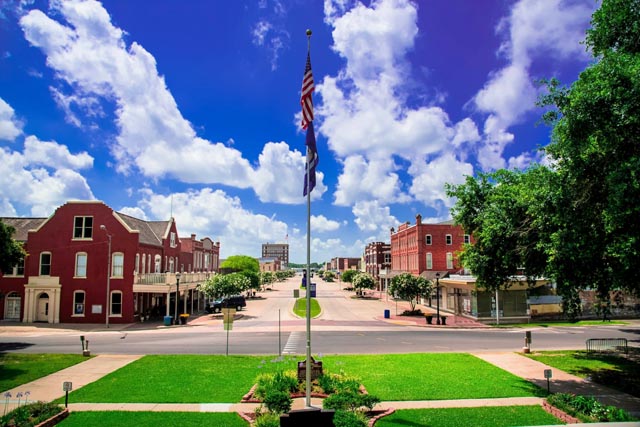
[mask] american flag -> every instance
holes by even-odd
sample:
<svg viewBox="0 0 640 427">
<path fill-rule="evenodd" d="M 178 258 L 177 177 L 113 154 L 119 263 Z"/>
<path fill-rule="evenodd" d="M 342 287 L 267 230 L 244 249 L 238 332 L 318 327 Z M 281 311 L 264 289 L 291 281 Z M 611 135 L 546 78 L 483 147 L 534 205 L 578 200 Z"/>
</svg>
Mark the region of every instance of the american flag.
<svg viewBox="0 0 640 427">
<path fill-rule="evenodd" d="M 311 66 L 310 57 L 310 53 L 308 53 L 306 63 L 301 92 L 302 120 L 301 124 L 303 129 L 307 129 L 308 125 L 314 119 L 312 95 L 314 91 L 314 81 Z"/>
</svg>

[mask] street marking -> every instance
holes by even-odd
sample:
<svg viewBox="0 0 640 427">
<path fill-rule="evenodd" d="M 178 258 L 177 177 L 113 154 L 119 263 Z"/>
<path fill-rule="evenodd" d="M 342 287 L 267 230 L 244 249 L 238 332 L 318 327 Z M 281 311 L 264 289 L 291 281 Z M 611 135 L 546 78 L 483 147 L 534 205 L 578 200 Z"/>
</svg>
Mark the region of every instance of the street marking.
<svg viewBox="0 0 640 427">
<path fill-rule="evenodd" d="M 297 354 L 297 349 L 299 344 L 304 338 L 303 332 L 299 331 L 295 331 L 290 334 L 286 344 L 283 349 L 282 354 Z"/>
</svg>

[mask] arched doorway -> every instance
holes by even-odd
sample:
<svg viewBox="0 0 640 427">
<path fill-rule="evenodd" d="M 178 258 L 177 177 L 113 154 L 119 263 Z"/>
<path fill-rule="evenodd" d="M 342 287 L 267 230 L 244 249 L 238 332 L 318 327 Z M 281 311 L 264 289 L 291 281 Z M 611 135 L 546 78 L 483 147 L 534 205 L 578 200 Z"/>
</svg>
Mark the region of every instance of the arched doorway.
<svg viewBox="0 0 640 427">
<path fill-rule="evenodd" d="M 36 319 L 34 320 L 37 322 L 48 322 L 49 310 L 49 295 L 46 293 L 41 293 L 38 298 L 37 303 Z"/>
<path fill-rule="evenodd" d="M 6 300 L 4 318 L 5 320 L 14 321 L 20 321 L 21 296 L 16 292 L 11 292 L 7 295 Z"/>
</svg>

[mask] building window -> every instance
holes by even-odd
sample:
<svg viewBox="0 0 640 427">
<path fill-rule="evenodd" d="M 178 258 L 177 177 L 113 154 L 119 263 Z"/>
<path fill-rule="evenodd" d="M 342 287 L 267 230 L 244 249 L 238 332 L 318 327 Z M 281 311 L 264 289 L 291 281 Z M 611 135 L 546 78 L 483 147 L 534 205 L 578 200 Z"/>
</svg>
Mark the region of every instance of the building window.
<svg viewBox="0 0 640 427">
<path fill-rule="evenodd" d="M 161 271 L 161 256 L 156 254 L 154 259 L 155 261 L 154 273 L 160 273 Z"/>
<path fill-rule="evenodd" d="M 175 232 L 171 232 L 170 235 L 170 247 L 174 248 L 175 246 L 176 248 L 176 236 Z"/>
<path fill-rule="evenodd" d="M 139 266 L 140 260 L 140 254 L 136 254 L 135 263 L 135 273 L 138 274 L 140 270 L 139 271 L 140 264 Z"/>
<path fill-rule="evenodd" d="M 174 273 L 174 259 L 172 256 L 169 260 L 169 271 L 170 273 Z"/>
<path fill-rule="evenodd" d="M 23 257 L 17 264 L 12 267 L 11 271 L 6 274 L 8 276 L 24 276 L 24 259 Z"/>
<path fill-rule="evenodd" d="M 47 252 L 44 252 L 40 254 L 40 275 L 43 276 L 49 276 L 51 272 L 51 257 L 52 259 L 51 253 Z"/>
<path fill-rule="evenodd" d="M 447 252 L 446 255 L 446 259 L 447 269 L 453 269 L 453 253 L 449 252 Z"/>
<path fill-rule="evenodd" d="M 432 253 L 427 253 L 426 256 L 426 267 L 429 271 L 430 270 L 433 268 L 432 261 Z"/>
<path fill-rule="evenodd" d="M 452 235 L 450 234 L 448 234 L 445 236 L 446 240 L 446 245 L 452 245 Z"/>
<path fill-rule="evenodd" d="M 83 252 L 78 252 L 80 253 L 76 253 L 76 257 L 75 272 L 74 277 L 80 277 L 85 278 L 87 277 L 86 272 L 87 274 L 87 254 Z"/>
<path fill-rule="evenodd" d="M 74 239 L 92 239 L 92 229 L 93 217 L 87 216 L 78 216 L 74 218 Z"/>
<path fill-rule="evenodd" d="M 112 264 L 111 277 L 123 277 L 123 269 L 124 257 L 123 253 L 113 253 L 112 256 Z"/>
<path fill-rule="evenodd" d="M 465 234 L 464 237 L 464 243 L 466 244 L 470 244 L 470 236 L 469 234 Z"/>
<path fill-rule="evenodd" d="M 432 235 L 428 234 L 425 237 L 425 244 L 428 245 L 432 245 Z"/>
<path fill-rule="evenodd" d="M 386 264 L 390 264 L 391 262 L 391 254 L 389 253 L 385 253 L 384 256 L 384 263 Z"/>
<path fill-rule="evenodd" d="M 75 291 L 74 294 L 74 309 L 73 316 L 84 316 L 85 314 L 85 292 L 83 291 Z"/>
<path fill-rule="evenodd" d="M 122 314 L 122 293 L 119 291 L 115 291 L 111 294 L 110 309 L 110 315 L 113 316 L 121 316 Z"/>
</svg>

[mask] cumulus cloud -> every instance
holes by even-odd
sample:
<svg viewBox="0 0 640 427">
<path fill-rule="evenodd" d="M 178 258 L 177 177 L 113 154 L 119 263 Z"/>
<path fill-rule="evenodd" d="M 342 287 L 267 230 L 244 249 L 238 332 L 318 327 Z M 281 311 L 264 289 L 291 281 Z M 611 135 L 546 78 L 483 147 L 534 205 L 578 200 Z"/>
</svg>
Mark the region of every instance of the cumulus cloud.
<svg viewBox="0 0 640 427">
<path fill-rule="evenodd" d="M 115 121 L 119 132 L 111 149 L 119 172 L 127 174 L 138 170 L 150 178 L 172 177 L 187 183 L 223 184 L 240 188 L 253 188 L 261 200 L 301 204 L 304 200 L 298 188 L 286 187 L 277 192 L 267 190 L 263 183 L 264 177 L 274 172 L 266 167 L 254 169 L 238 150 L 198 137 L 190 122 L 183 117 L 162 76 L 158 74 L 155 58 L 138 43 L 127 44 L 123 38 L 124 32 L 112 24 L 110 17 L 101 4 L 95 1 L 70 0 L 51 3 L 51 17 L 39 10 L 32 10 L 21 18 L 20 23 L 26 38 L 32 45 L 40 48 L 47 57 L 47 64 L 66 87 L 52 89 L 52 93 L 72 124 L 80 125 L 79 113 L 89 116 L 101 116 L 100 99 L 115 104 Z M 288 170 L 278 169 L 278 174 L 299 175 L 297 182 L 302 182 L 304 174 L 304 160 L 300 157 L 300 162 L 280 162 L 279 168 L 286 166 Z M 271 148 L 268 143 L 260 157 L 269 158 Z M 320 196 L 324 187 L 318 175 L 319 187 L 316 193 Z M 290 160 L 298 158 L 297 152 L 287 154 Z"/>
<path fill-rule="evenodd" d="M 71 169 L 75 170 L 92 168 L 94 158 L 85 152 L 77 154 L 71 154 L 67 146 L 59 144 L 54 141 L 41 141 L 34 136 L 29 135 L 24 142 L 24 159 L 31 165 L 40 165 L 54 168 Z"/>
<path fill-rule="evenodd" d="M 438 182 L 425 180 L 418 174 L 421 165 L 444 153 L 460 159 L 456 164 L 465 166 L 457 172 L 465 173 L 468 166 L 463 164 L 469 144 L 477 142 L 480 138 L 476 125 L 469 117 L 452 124 L 447 112 L 426 99 L 424 106 L 409 107 L 407 99 L 412 78 L 407 55 L 413 48 L 418 31 L 416 3 L 406 0 L 377 0 L 366 6 L 359 2 L 327 0 L 325 4 L 325 19 L 333 28 L 334 51 L 345 60 L 345 67 L 335 76 L 326 76 L 316 88 L 323 101 L 316 110 L 321 121 L 320 132 L 327 137 L 329 146 L 342 161 L 343 167 L 334 197 L 337 205 L 352 205 L 358 202 L 378 200 L 384 203 L 405 203 L 415 199 L 411 196 L 425 192 L 428 185 L 433 185 L 429 193 L 443 195 Z M 397 163 L 394 158 L 417 165 L 408 169 L 412 179 L 419 182 L 420 192 L 407 192 L 397 172 Z"/>
<path fill-rule="evenodd" d="M 22 132 L 22 124 L 17 119 L 13 108 L 0 97 L 0 140 L 14 141 Z"/>
<path fill-rule="evenodd" d="M 336 221 L 328 219 L 323 215 L 317 215 L 319 216 L 312 215 L 310 219 L 311 219 L 311 230 L 321 232 L 334 231 L 340 227 L 340 223 Z"/>
<path fill-rule="evenodd" d="M 390 210 L 388 206 L 382 204 L 378 201 L 362 201 L 355 204 L 352 210 L 355 218 L 355 222 L 359 229 L 363 231 L 373 232 L 377 231 L 379 236 L 376 240 L 382 239 L 387 241 L 390 228 L 397 224 L 398 220 L 390 214 Z"/>
<path fill-rule="evenodd" d="M 506 130 L 521 119 L 527 113 L 535 108 L 535 103 L 538 93 L 532 83 L 534 79 L 530 74 L 530 67 L 542 53 L 559 60 L 571 57 L 582 57 L 586 60 L 587 56 L 581 42 L 596 3 L 590 1 L 546 0 L 522 0 L 514 5 L 509 16 L 504 18 L 498 25 L 498 32 L 506 34 L 505 41 L 501 44 L 499 52 L 507 57 L 509 64 L 503 68 L 492 73 L 484 86 L 475 96 L 473 101 L 478 110 L 488 114 L 484 128 L 484 144 L 479 148 L 478 160 L 481 167 L 485 170 L 502 168 L 508 164 L 517 164 L 517 160 L 506 161 L 503 157 L 504 147 L 513 141 L 513 135 Z"/>
</svg>

